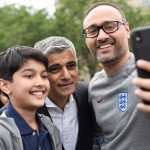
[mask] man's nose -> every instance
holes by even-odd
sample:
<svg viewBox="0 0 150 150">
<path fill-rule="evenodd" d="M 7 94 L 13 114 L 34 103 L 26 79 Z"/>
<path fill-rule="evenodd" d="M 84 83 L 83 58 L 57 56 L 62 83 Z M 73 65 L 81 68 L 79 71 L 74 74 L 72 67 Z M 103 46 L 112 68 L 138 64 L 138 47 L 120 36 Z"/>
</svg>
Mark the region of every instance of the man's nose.
<svg viewBox="0 0 150 150">
<path fill-rule="evenodd" d="M 64 66 L 62 73 L 62 77 L 66 79 L 70 78 L 71 75 L 70 74 L 69 70 L 65 67 Z"/>
</svg>

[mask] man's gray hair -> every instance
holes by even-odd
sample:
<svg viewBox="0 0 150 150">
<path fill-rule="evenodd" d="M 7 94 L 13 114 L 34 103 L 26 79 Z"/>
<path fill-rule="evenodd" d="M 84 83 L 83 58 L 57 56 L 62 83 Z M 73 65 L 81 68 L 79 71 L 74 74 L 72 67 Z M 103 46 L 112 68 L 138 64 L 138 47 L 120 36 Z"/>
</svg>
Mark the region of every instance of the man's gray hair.
<svg viewBox="0 0 150 150">
<path fill-rule="evenodd" d="M 49 37 L 43 40 L 39 41 L 36 44 L 35 42 L 34 48 L 35 48 L 41 51 L 45 54 L 48 54 L 54 52 L 58 53 L 63 51 L 67 49 L 67 48 L 71 48 L 70 49 L 76 56 L 76 51 L 74 46 L 72 42 L 68 39 L 64 37 L 58 36 L 52 36 L 50 37 Z"/>
</svg>

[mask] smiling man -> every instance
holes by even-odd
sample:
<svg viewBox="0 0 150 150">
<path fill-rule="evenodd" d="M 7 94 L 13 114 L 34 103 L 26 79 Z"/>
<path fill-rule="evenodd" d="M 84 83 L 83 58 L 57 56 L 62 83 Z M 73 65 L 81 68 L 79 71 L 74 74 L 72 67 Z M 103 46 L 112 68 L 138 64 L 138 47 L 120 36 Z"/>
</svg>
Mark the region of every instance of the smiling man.
<svg viewBox="0 0 150 150">
<path fill-rule="evenodd" d="M 38 112 L 45 114 L 51 118 L 54 123 L 60 131 L 61 136 L 61 140 L 64 150 L 92 150 L 93 140 L 93 125 L 92 112 L 89 106 L 88 101 L 88 85 L 82 82 L 78 82 L 78 62 L 74 46 L 71 41 L 64 37 L 56 36 L 52 36 L 36 43 L 34 48 L 41 50 L 45 54 L 48 59 L 49 63 L 48 72 L 48 77 L 50 84 L 50 90 L 47 98 L 45 102 L 45 106 L 41 108 Z"/>
<path fill-rule="evenodd" d="M 104 136 L 104 142 L 102 145 L 102 150 L 128 150 L 126 149 L 135 150 L 149 150 L 150 146 L 150 114 L 142 112 L 136 107 L 138 103 L 143 102 L 139 98 L 135 96 L 134 92 L 136 88 L 132 83 L 133 78 L 137 77 L 134 56 L 129 50 L 129 46 L 128 41 L 130 34 L 129 26 L 127 22 L 124 14 L 121 9 L 114 5 L 109 3 L 97 3 L 90 8 L 87 12 L 84 19 L 83 24 L 83 32 L 85 36 L 86 43 L 91 53 L 99 62 L 103 69 L 94 76 L 90 83 L 89 88 L 89 101 L 93 107 L 95 112 L 96 116 L 97 123 L 101 126 Z"/>
</svg>

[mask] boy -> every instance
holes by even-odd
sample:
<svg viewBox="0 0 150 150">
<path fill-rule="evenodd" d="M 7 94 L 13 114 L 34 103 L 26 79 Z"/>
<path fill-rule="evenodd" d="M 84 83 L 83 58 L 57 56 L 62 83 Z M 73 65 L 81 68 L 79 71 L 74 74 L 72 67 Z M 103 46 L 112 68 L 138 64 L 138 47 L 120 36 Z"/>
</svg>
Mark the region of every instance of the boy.
<svg viewBox="0 0 150 150">
<path fill-rule="evenodd" d="M 36 113 L 36 109 L 44 105 L 44 101 L 48 93 L 49 89 L 49 84 L 47 72 L 48 64 L 48 60 L 40 51 L 32 49 L 33 48 L 22 46 L 18 47 L 10 48 L 5 52 L 0 53 L 0 85 L 2 92 L 6 94 L 9 97 L 10 101 L 7 108 L 0 117 L 0 149 L 5 150 L 40 150 L 38 149 L 47 150 L 61 150 L 61 146 L 59 132 L 56 127 L 52 124 L 51 120 L 43 115 L 41 116 Z"/>
</svg>

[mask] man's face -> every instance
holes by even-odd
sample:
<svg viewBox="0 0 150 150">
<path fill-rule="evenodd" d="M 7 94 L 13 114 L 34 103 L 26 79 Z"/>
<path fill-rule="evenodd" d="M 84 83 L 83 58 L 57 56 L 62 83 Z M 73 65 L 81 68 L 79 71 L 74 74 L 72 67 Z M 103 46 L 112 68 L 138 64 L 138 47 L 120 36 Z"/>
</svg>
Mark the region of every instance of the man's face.
<svg viewBox="0 0 150 150">
<path fill-rule="evenodd" d="M 63 52 L 57 53 L 51 53 L 47 55 L 47 57 L 49 61 L 48 77 L 50 82 L 51 87 L 50 88 L 49 97 L 52 99 L 68 99 L 68 95 L 69 97 L 74 91 L 78 81 L 78 72 L 77 63 L 77 59 L 74 53 L 69 49 L 65 49 Z"/>
<path fill-rule="evenodd" d="M 90 50 L 91 54 L 97 58 L 99 62 L 104 63 L 110 63 L 117 60 L 127 53 L 128 49 L 129 49 L 128 44 L 129 32 L 129 28 L 128 24 L 120 24 L 119 22 L 118 26 L 118 30 L 112 33 L 106 34 L 101 28 L 98 35 L 96 36 L 98 37 L 90 38 L 86 38 L 86 43 L 88 47 Z M 109 21 L 116 21 L 123 22 L 122 19 L 121 15 L 118 10 L 110 6 L 103 5 L 95 8 L 85 17 L 83 25 L 84 29 L 87 28 L 94 26 L 100 26 Z"/>
<path fill-rule="evenodd" d="M 45 66 L 41 63 L 37 61 L 30 59 L 28 60 L 27 60 L 19 70 L 14 73 L 12 81 L 7 81 L 8 87 L 8 95 L 11 101 L 14 105 L 14 107 L 19 107 L 24 108 L 29 110 L 34 108 L 35 109 L 44 105 L 44 101 L 46 97 L 48 94 L 50 86 L 48 78 L 48 75 Z"/>
</svg>

